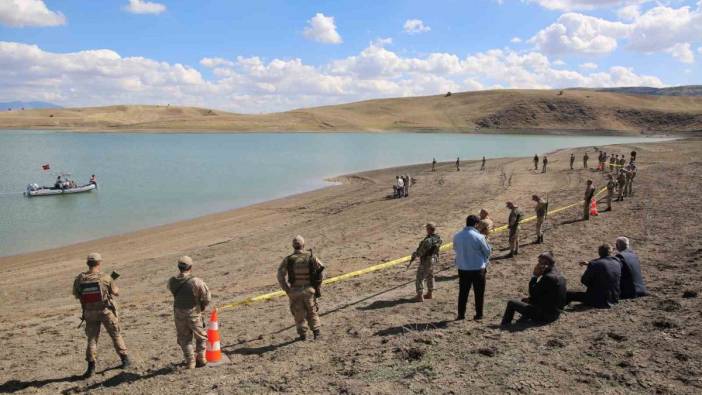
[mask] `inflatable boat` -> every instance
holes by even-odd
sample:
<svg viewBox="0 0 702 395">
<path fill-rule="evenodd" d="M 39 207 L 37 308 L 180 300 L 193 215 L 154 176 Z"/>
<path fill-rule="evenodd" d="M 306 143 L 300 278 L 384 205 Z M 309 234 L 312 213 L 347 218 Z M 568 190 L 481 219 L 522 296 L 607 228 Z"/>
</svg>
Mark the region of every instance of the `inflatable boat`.
<svg viewBox="0 0 702 395">
<path fill-rule="evenodd" d="M 67 194 L 71 194 L 89 192 L 97 188 L 96 184 L 89 184 L 72 188 L 66 188 L 62 189 L 58 188 L 40 187 L 36 184 L 29 184 L 24 194 L 28 197 L 43 196 L 47 196 Z"/>
</svg>

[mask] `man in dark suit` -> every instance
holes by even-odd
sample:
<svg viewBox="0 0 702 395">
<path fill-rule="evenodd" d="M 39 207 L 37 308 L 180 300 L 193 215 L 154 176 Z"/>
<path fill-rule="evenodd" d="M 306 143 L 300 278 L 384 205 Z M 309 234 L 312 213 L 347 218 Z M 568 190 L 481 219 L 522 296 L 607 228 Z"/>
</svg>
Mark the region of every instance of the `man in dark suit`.
<svg viewBox="0 0 702 395">
<path fill-rule="evenodd" d="M 615 244 L 617 252 L 616 258 L 620 261 L 621 265 L 620 297 L 623 299 L 630 299 L 648 295 L 641 270 L 639 258 L 636 253 L 629 248 L 630 243 L 628 238 L 624 237 L 617 237 Z"/>
<path fill-rule="evenodd" d="M 551 252 L 544 252 L 538 256 L 538 262 L 533 271 L 533 275 L 529 284 L 529 297 L 521 301 L 517 300 L 509 300 L 501 323 L 502 327 L 506 327 L 510 325 L 514 317 L 515 312 L 521 313 L 521 319 L 529 319 L 537 323 L 543 324 L 553 322 L 559 318 L 561 310 L 564 306 L 566 302 L 566 280 L 555 266 L 555 260 Z"/>
<path fill-rule="evenodd" d="M 598 250 L 599 258 L 588 262 L 581 262 L 580 264 L 587 267 L 581 279 L 582 284 L 587 287 L 586 292 L 567 292 L 567 303 L 574 301 L 578 301 L 590 306 L 598 308 L 609 308 L 618 302 L 620 297 L 621 263 L 615 257 L 611 256 L 611 245 L 605 244 L 600 246 Z"/>
</svg>

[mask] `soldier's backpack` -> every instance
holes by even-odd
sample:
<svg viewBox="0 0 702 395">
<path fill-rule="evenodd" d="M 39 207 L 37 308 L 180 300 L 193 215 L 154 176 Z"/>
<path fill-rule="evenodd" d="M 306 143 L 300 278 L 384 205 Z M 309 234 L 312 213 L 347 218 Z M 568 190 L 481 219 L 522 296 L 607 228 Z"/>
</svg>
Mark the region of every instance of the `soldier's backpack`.
<svg viewBox="0 0 702 395">
<path fill-rule="evenodd" d="M 82 276 L 78 284 L 81 304 L 84 310 L 102 310 L 110 306 L 109 299 L 109 293 L 104 284 L 98 279 Z"/>
</svg>

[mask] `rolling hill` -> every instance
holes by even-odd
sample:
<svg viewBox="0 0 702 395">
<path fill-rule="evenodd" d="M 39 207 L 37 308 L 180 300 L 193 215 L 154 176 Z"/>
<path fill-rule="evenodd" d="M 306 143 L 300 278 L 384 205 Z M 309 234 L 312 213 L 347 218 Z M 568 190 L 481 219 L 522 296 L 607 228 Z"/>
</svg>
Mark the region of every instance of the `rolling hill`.
<svg viewBox="0 0 702 395">
<path fill-rule="evenodd" d="M 285 112 L 256 115 L 239 114 L 193 107 L 126 105 L 86 108 L 42 109 L 0 113 L 0 129 L 63 129 L 95 131 L 225 132 L 268 131 L 423 131 L 481 132 L 528 131 L 551 132 L 614 131 L 623 133 L 674 132 L 702 131 L 702 97 L 641 95 L 585 90 L 490 90 L 433 96 L 381 99 L 338 105 L 299 109 Z"/>
</svg>

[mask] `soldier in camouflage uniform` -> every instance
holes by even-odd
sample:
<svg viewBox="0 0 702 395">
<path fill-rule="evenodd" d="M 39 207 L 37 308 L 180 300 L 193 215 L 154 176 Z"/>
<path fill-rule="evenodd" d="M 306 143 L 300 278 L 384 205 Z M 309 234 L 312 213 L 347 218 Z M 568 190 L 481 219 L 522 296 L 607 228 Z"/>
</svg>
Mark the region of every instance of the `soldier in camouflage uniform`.
<svg viewBox="0 0 702 395">
<path fill-rule="evenodd" d="M 618 186 L 618 196 L 617 201 L 623 201 L 624 199 L 624 194 L 627 177 L 627 170 L 623 168 L 621 168 L 618 173 L 618 177 L 617 179 L 618 183 L 617 188 Z"/>
<path fill-rule="evenodd" d="M 570 161 L 570 169 L 573 170 L 573 167 L 575 159 L 575 155 L 572 153 L 571 152 Z"/>
<path fill-rule="evenodd" d="M 415 301 L 422 302 L 426 299 L 432 299 L 434 286 L 433 266 L 438 260 L 439 251 L 442 244 L 440 236 L 435 233 L 436 227 L 433 223 L 429 223 L 425 226 L 427 235 L 420 243 L 416 251 L 412 253 L 410 264 L 419 257 L 420 262 L 417 268 L 416 281 L 416 296 Z M 428 290 L 427 295 L 423 295 L 423 284 L 425 280 Z"/>
<path fill-rule="evenodd" d="M 205 354 L 207 338 L 207 334 L 202 313 L 210 303 L 211 299 L 210 291 L 204 281 L 192 275 L 193 260 L 187 256 L 183 256 L 178 259 L 178 268 L 180 273 L 176 276 L 170 278 L 167 286 L 174 298 L 174 318 L 177 335 L 177 341 L 183 352 L 185 363 L 188 369 L 206 366 Z M 193 336 L 195 340 L 195 346 L 193 350 Z"/>
<path fill-rule="evenodd" d="M 476 229 L 487 238 L 491 232 L 494 227 L 494 223 L 490 217 L 488 211 L 484 209 L 481 209 L 479 214 L 480 222 L 476 225 Z"/>
<path fill-rule="evenodd" d="M 607 178 L 608 176 L 608 181 L 606 186 L 607 190 L 606 200 L 607 202 L 607 210 L 605 211 L 611 211 L 612 209 L 612 200 L 617 183 L 614 180 L 612 175 L 608 173 Z"/>
<path fill-rule="evenodd" d="M 536 230 L 537 238 L 536 243 L 539 244 L 543 243 L 544 240 L 543 235 L 543 226 L 547 213 L 548 206 L 548 202 L 543 199 L 537 195 L 532 195 L 532 200 L 537 203 L 535 207 L 536 219 Z"/>
<path fill-rule="evenodd" d="M 506 206 L 510 211 L 509 217 L 508 217 L 509 241 L 510 252 L 507 257 L 512 257 L 519 254 L 519 235 L 520 223 L 523 218 L 523 213 L 519 207 L 512 202 L 507 202 Z"/>
<path fill-rule="evenodd" d="M 130 367 L 130 361 L 127 354 L 127 349 L 120 332 L 117 310 L 113 298 L 119 295 L 119 289 L 112 279 L 118 277 L 114 272 L 112 277 L 100 271 L 102 259 L 101 255 L 97 253 L 90 253 L 87 258 L 88 271 L 80 274 L 76 278 L 73 285 L 73 295 L 81 302 L 85 324 L 85 331 L 87 338 L 86 359 L 89 365 L 83 377 L 91 377 L 95 372 L 96 350 L 101 327 L 103 325 L 112 339 L 114 347 L 122 362 L 122 369 Z"/>
<path fill-rule="evenodd" d="M 281 287 L 289 297 L 291 313 L 294 317 L 296 329 L 299 335 L 299 340 L 307 340 L 307 329 L 305 325 L 305 319 L 316 340 L 320 337 L 320 322 L 315 298 L 314 276 L 319 273 L 321 277 L 324 267 L 320 260 L 311 254 L 304 252 L 305 241 L 302 236 L 297 235 L 293 240 L 292 245 L 295 252 L 282 260 L 277 272 L 277 279 Z"/>
<path fill-rule="evenodd" d="M 627 171 L 624 195 L 629 197 L 633 196 L 633 183 L 636 173 L 636 166 L 632 163 L 626 166 Z"/>
<path fill-rule="evenodd" d="M 584 195 L 584 205 L 583 220 L 590 220 L 590 208 L 592 200 L 595 195 L 595 187 L 592 180 L 587 180 L 586 188 Z"/>
<path fill-rule="evenodd" d="M 587 153 L 584 153 L 583 160 L 583 166 L 586 170 L 588 167 L 588 163 L 589 157 Z"/>
</svg>

